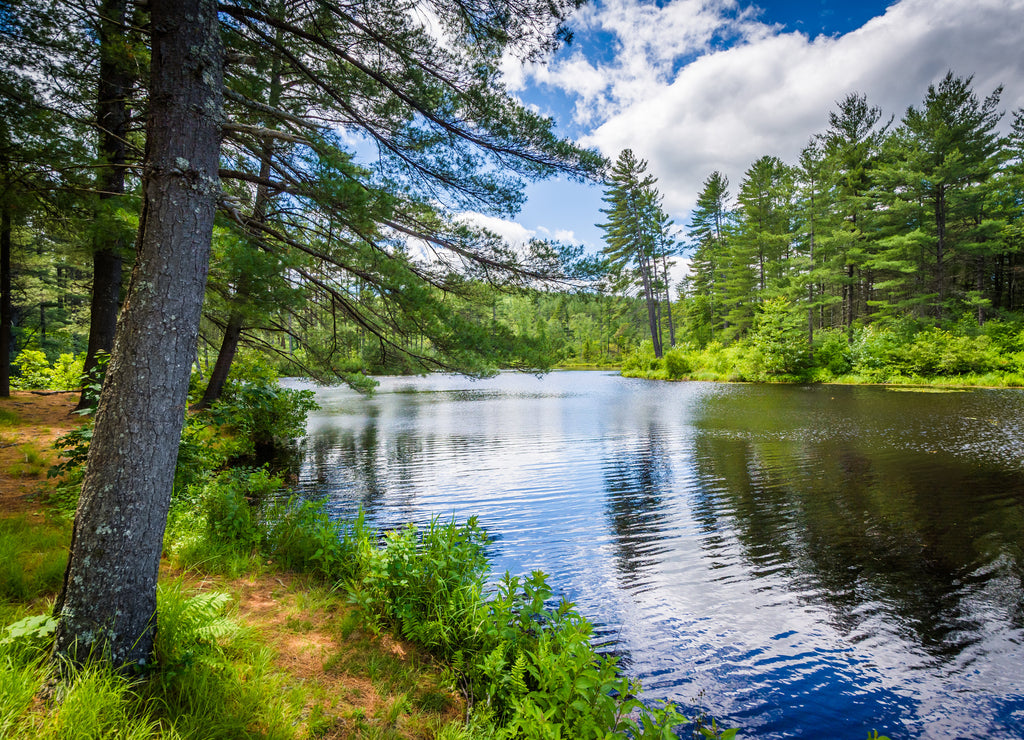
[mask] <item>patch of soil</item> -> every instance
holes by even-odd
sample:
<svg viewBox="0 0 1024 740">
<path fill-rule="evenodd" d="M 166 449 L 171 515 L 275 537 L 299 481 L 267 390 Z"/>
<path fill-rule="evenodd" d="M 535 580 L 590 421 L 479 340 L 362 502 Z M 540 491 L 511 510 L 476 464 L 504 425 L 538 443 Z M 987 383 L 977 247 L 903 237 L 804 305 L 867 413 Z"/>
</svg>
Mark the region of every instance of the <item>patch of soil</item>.
<svg viewBox="0 0 1024 740">
<path fill-rule="evenodd" d="M 306 686 L 307 703 L 302 714 L 308 721 L 315 707 L 335 719 L 332 729 L 323 728 L 316 735 L 327 738 L 348 737 L 346 717 L 360 716 L 371 717 L 393 698 L 382 694 L 368 677 L 331 667 L 332 659 L 366 647 L 346 642 L 359 643 L 359 633 L 347 642 L 334 626 L 340 614 L 299 607 L 300 586 L 296 587 L 296 577 L 285 573 L 267 573 L 228 580 L 206 577 L 196 580 L 189 573 L 167 572 L 183 579 L 199 590 L 225 591 L 235 595 L 239 622 L 258 633 L 260 640 L 274 651 L 274 665 L 296 683 Z M 375 636 L 373 643 L 381 643 L 380 648 L 404 658 L 405 650 L 394 641 Z M 451 718 L 458 718 L 457 709 Z"/>
<path fill-rule="evenodd" d="M 34 512 L 37 508 L 34 498 L 49 488 L 46 470 L 59 459 L 52 443 L 59 437 L 84 423 L 82 417 L 72 412 L 79 399 L 78 392 L 56 392 L 35 393 L 28 391 L 12 391 L 10 398 L 0 398 L 0 408 L 14 413 L 20 420 L 12 426 L 0 426 L 0 514 L 7 515 Z M 41 453 L 47 463 L 40 472 L 25 472 L 26 449 Z"/>
</svg>

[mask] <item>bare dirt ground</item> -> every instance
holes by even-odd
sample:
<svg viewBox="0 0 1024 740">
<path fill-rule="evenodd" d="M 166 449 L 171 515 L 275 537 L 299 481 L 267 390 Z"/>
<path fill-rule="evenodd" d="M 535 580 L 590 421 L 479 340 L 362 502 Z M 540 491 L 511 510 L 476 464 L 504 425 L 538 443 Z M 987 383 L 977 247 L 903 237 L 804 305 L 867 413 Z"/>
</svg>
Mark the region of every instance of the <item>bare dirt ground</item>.
<svg viewBox="0 0 1024 740">
<path fill-rule="evenodd" d="M 48 489 L 47 469 L 59 460 L 52 444 L 58 437 L 82 424 L 82 417 L 72 412 L 79 398 L 77 392 L 48 392 L 12 391 L 11 398 L 0 398 L 0 411 L 6 410 L 16 415 L 19 420 L 13 426 L 0 425 L 0 514 L 34 513 L 39 508 L 38 495 Z M 32 464 L 28 458 L 42 458 L 42 464 Z"/>
</svg>

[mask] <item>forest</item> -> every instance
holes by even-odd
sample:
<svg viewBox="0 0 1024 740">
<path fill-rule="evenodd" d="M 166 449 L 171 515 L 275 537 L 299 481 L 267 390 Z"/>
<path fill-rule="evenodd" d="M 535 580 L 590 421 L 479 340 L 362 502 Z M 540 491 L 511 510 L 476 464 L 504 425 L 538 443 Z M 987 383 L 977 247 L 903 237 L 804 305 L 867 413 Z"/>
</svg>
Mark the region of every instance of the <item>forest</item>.
<svg viewBox="0 0 1024 740">
<path fill-rule="evenodd" d="M 722 380 L 805 380 L 857 382 L 910 382 L 943 377 L 990 385 L 1022 383 L 1021 248 L 1024 189 L 1024 111 L 1013 111 L 1003 135 L 999 88 L 980 99 L 969 78 L 949 72 L 897 121 L 858 93 L 847 94 L 827 116 L 828 129 L 812 137 L 794 164 L 766 154 L 749 166 L 733 197 L 728 178 L 718 170 L 706 176 L 687 228 L 674 229 L 662 206 L 655 179 L 628 149 L 618 158 L 607 187 L 606 263 L 618 286 L 629 286 L 649 304 L 648 344 L 624 359 L 626 373 L 658 377 Z M 675 302 L 669 300 L 665 264 L 680 253 L 691 261 Z"/>
<path fill-rule="evenodd" d="M 1024 112 L 1009 115 L 1008 136 L 1001 133 L 1000 89 L 980 99 L 970 79 L 950 72 L 898 121 L 855 92 L 838 101 L 825 131 L 812 137 L 795 164 L 766 154 L 748 167 L 734 197 L 726 175 L 715 170 L 704 179 L 696 207 L 685 227 L 671 222 L 647 164 L 626 149 L 605 177 L 605 248 L 589 256 L 578 246 L 537 242 L 528 246 L 529 263 L 490 233 L 472 231 L 464 222 L 445 227 L 494 251 L 473 269 L 436 280 L 425 275 L 436 263 L 412 267 L 417 240 L 450 238 L 396 225 L 363 243 L 365 263 L 355 264 L 343 222 L 317 224 L 328 201 L 290 202 L 264 214 L 272 200 L 269 178 L 262 186 L 255 157 L 252 172 L 232 171 L 238 183 L 215 230 L 195 370 L 212 380 L 206 402 L 215 401 L 238 346 L 261 356 L 281 373 L 366 385 L 365 375 L 450 370 L 483 375 L 500 368 L 612 366 L 652 377 L 728 380 L 802 380 L 870 382 L 950 378 L 990 385 L 1020 384 L 1023 376 L 1021 253 L 1024 179 Z M 104 303 L 118 306 L 130 265 L 142 183 L 131 160 L 141 155 L 143 133 L 126 121 L 115 183 L 89 180 L 98 160 L 83 110 L 77 123 L 44 106 L 32 109 L 17 86 L 7 91 L 25 106 L 20 119 L 7 121 L 9 149 L 25 159 L 9 159 L 3 229 L 9 290 L 4 335 L 16 387 L 77 387 L 79 367 L 94 368 L 96 351 L 111 346 L 113 329 L 100 329 Z M 396 291 L 374 261 L 385 256 L 427 277 L 422 292 Z M 254 216 L 281 242 L 252 249 Z M 298 156 L 292 134 L 278 134 L 276 156 Z M 117 262 L 119 278 L 103 282 L 104 266 Z M 680 257 L 687 261 L 683 280 L 672 281 Z M 61 131 L 59 147 L 45 132 Z"/>
</svg>

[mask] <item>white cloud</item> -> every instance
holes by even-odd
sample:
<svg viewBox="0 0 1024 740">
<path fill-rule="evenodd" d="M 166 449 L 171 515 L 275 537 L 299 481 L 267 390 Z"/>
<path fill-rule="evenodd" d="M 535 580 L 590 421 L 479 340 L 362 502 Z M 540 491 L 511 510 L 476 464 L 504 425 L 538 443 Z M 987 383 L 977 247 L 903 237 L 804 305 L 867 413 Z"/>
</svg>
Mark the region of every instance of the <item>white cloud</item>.
<svg viewBox="0 0 1024 740">
<path fill-rule="evenodd" d="M 529 229 L 516 222 L 471 211 L 466 211 L 458 214 L 456 218 L 470 225 L 484 228 L 500 237 L 510 245 L 517 246 L 526 244 L 532 239 L 537 237 L 537 231 Z"/>
<path fill-rule="evenodd" d="M 974 75 L 974 89 L 980 98 L 1005 83 L 1002 108 L 1009 111 L 1024 105 L 1024 54 L 1020 53 L 1024 0 L 902 0 L 856 31 L 836 37 L 781 33 L 737 11 L 734 1 L 675 0 L 660 7 L 637 0 L 611 0 L 583 11 L 581 28 L 615 35 L 614 57 L 605 62 L 590 61 L 599 56 L 580 47 L 548 69 L 529 69 L 533 81 L 555 86 L 576 97 L 578 121 L 598 125 L 583 141 L 613 158 L 628 146 L 648 161 L 675 219 L 683 222 L 705 177 L 717 168 L 729 176 L 734 194 L 747 167 L 760 156 L 771 153 L 793 163 L 811 134 L 823 132 L 836 102 L 852 92 L 866 93 L 869 102 L 899 120 L 908 105 L 919 105 L 928 87 L 951 69 L 961 76 Z M 714 51 L 715 38 L 733 38 L 732 48 Z"/>
<path fill-rule="evenodd" d="M 487 215 L 472 211 L 466 211 L 458 214 L 456 218 L 467 224 L 484 228 L 499 236 L 510 245 L 517 246 L 525 245 L 533 239 L 539 239 L 560 242 L 566 244 L 577 244 L 582 242 L 571 229 L 549 229 L 543 226 L 539 226 L 534 229 L 527 228 L 518 222 Z"/>
<path fill-rule="evenodd" d="M 510 57 L 504 61 L 503 68 L 509 88 L 514 91 L 523 89 L 528 82 L 552 87 L 575 96 L 575 121 L 584 124 L 598 123 L 609 115 L 646 98 L 669 80 L 680 60 L 708 52 L 720 39 L 755 38 L 766 34 L 766 27 L 754 21 L 751 8 L 741 9 L 737 0 L 677 0 L 661 6 L 636 0 L 606 0 L 586 6 L 571 22 L 576 32 L 610 45 L 610 49 L 598 49 L 597 57 L 611 51 L 611 59 L 603 62 L 590 61 L 596 49 L 571 45 L 562 58 L 552 64 L 540 63 L 523 66 Z"/>
</svg>

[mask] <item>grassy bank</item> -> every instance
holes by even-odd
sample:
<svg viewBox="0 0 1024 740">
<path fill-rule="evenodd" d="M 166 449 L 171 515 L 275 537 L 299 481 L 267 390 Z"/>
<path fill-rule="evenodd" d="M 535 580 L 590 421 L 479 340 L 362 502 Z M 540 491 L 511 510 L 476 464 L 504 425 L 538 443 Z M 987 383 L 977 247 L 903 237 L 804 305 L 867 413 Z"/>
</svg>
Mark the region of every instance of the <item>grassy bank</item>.
<svg viewBox="0 0 1024 740">
<path fill-rule="evenodd" d="M 378 533 L 358 521 L 335 523 L 316 504 L 280 499 L 281 481 L 263 469 L 244 465 L 255 437 L 294 434 L 308 398 L 260 389 L 246 381 L 235 386 L 220 409 L 187 425 L 166 539 L 159 597 L 160 629 L 155 663 L 139 676 L 127 677 L 89 666 L 51 692 L 53 675 L 47 651 L 54 624 L 49 614 L 64 571 L 77 476 L 88 435 L 74 429 L 73 395 L 64 398 L 64 417 L 41 421 L 31 414 L 32 396 L 0 402 L 4 450 L 16 449 L 28 438 L 58 437 L 64 456 L 64 484 L 54 486 L 40 469 L 28 474 L 6 462 L 0 539 L 0 736 L 14 738 L 128 737 L 133 738 L 543 738 L 668 737 L 674 728 L 694 737 L 728 737 L 735 733 L 689 723 L 673 706 L 646 707 L 633 698 L 640 687 L 619 673 L 615 658 L 597 655 L 589 643 L 591 624 L 568 603 L 557 601 L 543 574 L 507 578 L 490 587 L 484 532 L 472 521 Z M 30 485 L 8 496 L 6 480 L 16 474 Z"/>
</svg>

